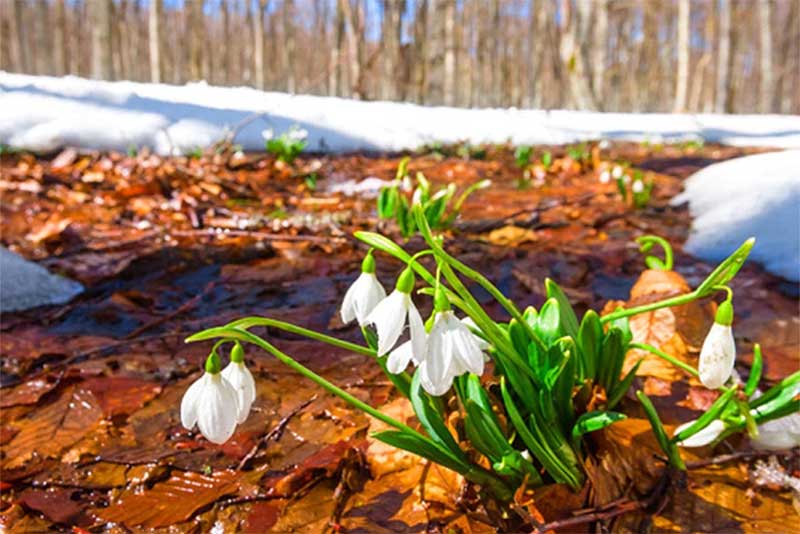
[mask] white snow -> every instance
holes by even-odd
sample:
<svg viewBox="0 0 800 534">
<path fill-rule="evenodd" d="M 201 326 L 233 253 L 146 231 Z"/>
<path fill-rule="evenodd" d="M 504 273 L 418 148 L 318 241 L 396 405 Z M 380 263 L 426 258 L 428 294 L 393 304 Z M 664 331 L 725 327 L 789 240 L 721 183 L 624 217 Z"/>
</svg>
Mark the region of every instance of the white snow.
<svg viewBox="0 0 800 534">
<path fill-rule="evenodd" d="M 28 309 L 44 305 L 61 304 L 65 303 L 84 290 L 80 283 L 52 274 L 41 266 L 31 262 L 0 246 L 0 311 L 4 312 Z"/>
<path fill-rule="evenodd" d="M 686 180 L 684 192 L 672 200 L 675 205 L 688 201 L 693 221 L 691 233 L 685 247 L 688 252 L 709 262 L 716 262 L 725 258 L 751 235 L 757 237 L 750 258 L 763 264 L 767 270 L 793 281 L 800 281 L 800 150 L 788 150 L 737 158 L 709 166 L 699 171 Z"/>
<path fill-rule="evenodd" d="M 322 152 L 410 150 L 432 142 L 451 143 L 466 141 L 470 143 L 563 144 L 589 139 L 618 139 L 656 142 L 697 139 L 735 145 L 800 148 L 800 117 L 781 115 L 748 115 L 605 113 L 560 110 L 470 109 L 420 106 L 406 103 L 357 101 L 348 99 L 266 92 L 244 87 L 213 87 L 201 82 L 183 86 L 127 82 L 105 82 L 73 77 L 50 77 L 13 74 L 0 71 L 0 143 L 37 151 L 50 151 L 68 145 L 85 148 L 125 150 L 131 146 L 149 146 L 161 154 L 180 153 L 207 146 L 223 137 L 227 131 L 256 116 L 241 128 L 234 141 L 249 150 L 263 150 L 262 130 L 269 127 L 279 134 L 295 123 L 309 132 L 309 149 Z"/>
</svg>

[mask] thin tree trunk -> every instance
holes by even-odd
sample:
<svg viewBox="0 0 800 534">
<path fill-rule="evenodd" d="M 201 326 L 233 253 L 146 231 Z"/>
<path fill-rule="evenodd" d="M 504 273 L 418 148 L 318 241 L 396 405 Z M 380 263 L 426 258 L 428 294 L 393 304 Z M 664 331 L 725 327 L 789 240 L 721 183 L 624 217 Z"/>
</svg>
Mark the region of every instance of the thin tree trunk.
<svg viewBox="0 0 800 534">
<path fill-rule="evenodd" d="M 330 53 L 330 61 L 331 65 L 329 69 L 328 94 L 332 96 L 343 96 L 342 75 L 342 51 L 344 43 L 345 31 L 345 27 L 344 12 L 341 0 L 336 2 L 334 34 L 333 37 L 333 46 Z"/>
<path fill-rule="evenodd" d="M 768 113 L 772 111 L 773 88 L 772 41 L 771 35 L 773 27 L 771 23 L 771 4 L 769 0 L 759 0 L 759 29 L 760 51 L 760 68 L 761 72 L 759 98 L 759 110 L 763 113 Z"/>
<path fill-rule="evenodd" d="M 255 87 L 262 90 L 266 89 L 264 67 L 264 12 L 267 6 L 267 0 L 258 0 L 257 12 L 252 16 L 253 28 L 253 64 Z"/>
<path fill-rule="evenodd" d="M 161 41 L 160 34 L 161 0 L 151 0 L 150 3 L 148 17 L 148 40 L 150 72 L 150 81 L 154 83 L 160 83 L 162 79 Z"/>
<path fill-rule="evenodd" d="M 293 94 L 296 90 L 295 67 L 295 38 L 294 15 L 294 0 L 285 0 L 283 11 L 284 47 L 284 69 L 286 84 L 286 91 Z"/>
<path fill-rule="evenodd" d="M 563 0 L 561 4 L 561 38 L 560 49 L 562 62 L 565 66 L 567 74 L 566 78 L 569 90 L 572 97 L 572 105 L 578 109 L 594 109 L 594 107 L 589 79 L 580 45 L 580 27 L 583 23 L 579 20 L 578 13 L 573 8 L 569 0 Z"/>
<path fill-rule="evenodd" d="M 88 5 L 92 22 L 91 33 L 92 37 L 91 54 L 92 59 L 91 63 L 92 67 L 91 76 L 95 79 L 112 80 L 113 74 L 111 32 L 111 0 L 89 0 Z"/>
<path fill-rule="evenodd" d="M 677 73 L 675 93 L 675 100 L 673 108 L 673 112 L 684 112 L 686 108 L 688 85 L 690 53 L 690 44 L 689 40 L 690 36 L 690 0 L 679 0 L 678 9 L 678 58 Z"/>
<path fill-rule="evenodd" d="M 455 28 L 456 0 L 445 0 L 444 11 L 444 66 L 443 93 L 444 104 L 448 106 L 454 106 L 456 97 L 455 90 Z"/>
<path fill-rule="evenodd" d="M 229 0 L 221 0 L 220 5 L 223 40 L 221 44 L 223 48 L 221 56 L 223 62 L 222 69 L 224 78 L 223 79 L 224 85 L 230 85 L 232 80 L 232 58 L 231 49 L 232 47 L 231 34 L 230 13 Z"/>
<path fill-rule="evenodd" d="M 592 51 L 592 59 L 593 77 L 592 86 L 595 99 L 599 109 L 604 110 L 605 106 L 604 102 L 605 98 L 605 81 L 607 57 L 608 33 L 608 0 L 596 0 L 594 5 L 596 12 L 594 31 L 594 43 Z"/>
<path fill-rule="evenodd" d="M 203 28 L 204 23 L 203 18 L 203 0 L 190 0 L 185 4 L 186 18 L 186 31 L 189 43 L 189 80 L 200 80 L 202 77 L 202 61 L 201 56 L 202 52 Z"/>
<path fill-rule="evenodd" d="M 719 0 L 718 4 L 719 24 L 719 34 L 717 60 L 716 89 L 715 94 L 715 112 L 719 113 L 723 113 L 729 108 L 727 103 L 729 80 L 730 54 L 731 36 L 731 17 L 730 0 Z"/>
<path fill-rule="evenodd" d="M 380 95 L 383 100 L 395 100 L 398 94 L 396 81 L 398 77 L 401 30 L 401 20 L 404 2 L 400 0 L 384 0 L 382 28 L 383 59 L 382 64 L 382 78 L 380 82 Z"/>
<path fill-rule="evenodd" d="M 358 3 L 355 9 L 350 5 L 350 0 L 339 0 L 343 10 L 345 20 L 350 69 L 351 94 L 352 98 L 363 99 L 365 90 L 362 71 L 363 63 L 363 42 L 364 38 L 362 20 Z"/>
</svg>

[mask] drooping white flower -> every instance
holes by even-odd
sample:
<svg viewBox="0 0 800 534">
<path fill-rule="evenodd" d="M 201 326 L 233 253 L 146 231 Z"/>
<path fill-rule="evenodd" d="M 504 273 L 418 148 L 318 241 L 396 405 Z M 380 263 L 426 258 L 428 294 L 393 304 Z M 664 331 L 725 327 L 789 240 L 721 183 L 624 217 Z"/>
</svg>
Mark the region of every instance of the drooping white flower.
<svg viewBox="0 0 800 534">
<path fill-rule="evenodd" d="M 423 388 L 432 395 L 442 395 L 450 389 L 454 378 L 468 372 L 481 375 L 484 369 L 484 356 L 475 336 L 464 323 L 457 319 L 452 310 L 437 311 L 434 323 L 428 338 L 427 350 L 424 358 L 419 365 L 420 379 Z"/>
<path fill-rule="evenodd" d="M 378 340 L 378 355 L 382 356 L 390 352 L 397 342 L 406 324 L 409 324 L 411 346 L 414 354 L 419 355 L 424 354 L 426 341 L 425 328 L 421 317 L 411 298 L 411 292 L 414 286 L 414 277 L 412 269 L 406 268 L 398 279 L 395 290 L 387 297 L 379 302 L 365 320 L 365 324 L 374 324 L 377 332 Z"/>
<path fill-rule="evenodd" d="M 185 428 L 190 429 L 197 425 L 202 435 L 211 442 L 218 444 L 224 443 L 233 435 L 237 422 L 239 408 L 236 391 L 220 373 L 219 357 L 213 352 L 206 361 L 206 372 L 188 388 L 182 400 L 181 407 L 181 422 Z"/>
<path fill-rule="evenodd" d="M 241 424 L 247 419 L 252 405 L 256 397 L 255 381 L 251 373 L 244 362 L 244 352 L 240 344 L 236 343 L 231 353 L 231 361 L 221 372 L 222 377 L 229 383 L 236 393 L 237 397 L 237 423 Z"/>
<path fill-rule="evenodd" d="M 622 177 L 623 175 L 623 169 L 620 165 L 615 165 L 611 171 L 611 175 L 614 179 L 618 179 Z"/>
<path fill-rule="evenodd" d="M 411 341 L 411 339 L 397 346 L 390 352 L 386 362 L 387 370 L 391 373 L 398 374 L 404 371 L 411 362 L 418 366 L 424 354 L 420 354 L 420 358 L 415 357 Z"/>
<path fill-rule="evenodd" d="M 736 350 L 731 325 L 733 317 L 733 307 L 728 299 L 719 306 L 714 323 L 705 339 L 701 349 L 698 368 L 700 381 L 708 388 L 715 389 L 724 385 L 731 375 L 735 362 Z"/>
<path fill-rule="evenodd" d="M 638 194 L 643 192 L 644 190 L 644 183 L 640 180 L 636 179 L 633 183 L 631 187 L 633 193 L 634 193 Z"/>
<path fill-rule="evenodd" d="M 349 323 L 356 319 L 360 326 L 365 326 L 367 317 L 386 296 L 386 292 L 375 275 L 375 263 L 370 250 L 362 263 L 362 272 L 346 293 L 341 308 L 341 318 L 344 323 Z"/>
<path fill-rule="evenodd" d="M 702 447 L 710 444 L 726 429 L 724 424 L 720 419 L 715 419 L 707 426 L 695 434 L 678 443 L 681 447 L 689 448 Z M 692 420 L 677 427 L 674 434 L 677 435 L 690 426 L 696 421 Z"/>
<path fill-rule="evenodd" d="M 599 181 L 604 184 L 610 182 L 611 178 L 611 174 L 608 170 L 604 170 L 600 173 L 599 177 Z"/>
<path fill-rule="evenodd" d="M 301 128 L 292 128 L 288 133 L 289 139 L 297 141 L 301 141 L 306 139 L 308 135 L 308 130 Z"/>
<path fill-rule="evenodd" d="M 266 141 L 270 141 L 274 136 L 274 131 L 271 129 L 264 129 L 266 130 L 262 130 L 261 134 L 262 138 Z"/>
<path fill-rule="evenodd" d="M 763 423 L 758 426 L 758 436 L 750 440 L 754 448 L 764 450 L 777 450 L 790 449 L 794 447 L 800 446 L 800 413 L 795 413 Z"/>
</svg>

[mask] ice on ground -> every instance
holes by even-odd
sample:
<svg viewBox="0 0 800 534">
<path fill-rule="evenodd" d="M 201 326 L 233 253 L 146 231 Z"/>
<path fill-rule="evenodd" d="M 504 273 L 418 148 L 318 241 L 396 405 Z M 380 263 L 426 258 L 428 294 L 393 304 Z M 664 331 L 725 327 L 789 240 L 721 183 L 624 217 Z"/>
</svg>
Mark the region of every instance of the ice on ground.
<svg viewBox="0 0 800 534">
<path fill-rule="evenodd" d="M 264 150 L 262 130 L 268 128 L 281 133 L 295 123 L 309 132 L 309 150 L 324 152 L 412 150 L 429 143 L 468 143 L 563 144 L 590 139 L 608 139 L 658 142 L 697 139 L 741 146 L 767 146 L 800 149 L 800 116 L 752 115 L 606 113 L 561 110 L 471 109 L 421 106 L 407 103 L 358 101 L 349 99 L 267 92 L 244 87 L 214 87 L 200 81 L 183 86 L 129 82 L 106 82 L 73 77 L 53 77 L 13 74 L 0 71 L 0 143 L 39 152 L 55 150 L 67 145 L 98 150 L 148 146 L 161 154 L 184 153 L 210 145 L 235 129 L 235 142 L 250 150 Z"/>
<path fill-rule="evenodd" d="M 756 236 L 756 244 L 751 253 L 750 258 L 763 264 L 767 270 L 793 281 L 800 281 L 800 150 L 788 150 L 737 158 L 709 166 L 699 171 L 686 180 L 684 192 L 672 200 L 674 204 L 688 203 L 693 220 L 691 233 L 685 247 L 688 252 L 709 262 L 716 262 L 724 259 L 750 236 Z"/>
<path fill-rule="evenodd" d="M 18 311 L 45 305 L 64 304 L 83 291 L 82 285 L 74 281 L 51 273 L 41 266 L 31 262 L 0 246 L 0 312 Z"/>
</svg>

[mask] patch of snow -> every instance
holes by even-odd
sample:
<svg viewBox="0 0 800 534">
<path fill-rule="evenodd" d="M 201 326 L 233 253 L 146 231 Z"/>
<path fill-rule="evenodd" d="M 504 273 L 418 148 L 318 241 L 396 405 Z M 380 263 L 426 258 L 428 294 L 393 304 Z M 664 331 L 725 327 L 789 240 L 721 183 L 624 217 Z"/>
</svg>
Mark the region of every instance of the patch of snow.
<svg viewBox="0 0 800 534">
<path fill-rule="evenodd" d="M 64 304 L 83 291 L 82 285 L 77 282 L 51 273 L 41 266 L 26 260 L 20 256 L 0 246 L 0 312 L 18 311 L 45 305 Z"/>
<path fill-rule="evenodd" d="M 793 281 L 800 281 L 800 150 L 788 150 L 737 158 L 709 166 L 697 172 L 686 180 L 684 192 L 673 199 L 673 205 L 688 202 L 693 221 L 691 233 L 685 247 L 688 252 L 709 262 L 717 262 L 724 259 L 750 236 L 756 236 L 756 243 L 749 258 L 763 264 L 767 270 Z"/>
<path fill-rule="evenodd" d="M 67 145 L 84 148 L 125 150 L 130 146 L 148 146 L 161 154 L 185 152 L 217 142 L 239 126 L 235 141 L 248 150 L 264 150 L 263 130 L 269 128 L 279 134 L 295 124 L 308 132 L 308 146 L 311 151 L 327 152 L 412 150 L 433 142 L 452 143 L 463 141 L 471 143 L 562 144 L 591 139 L 605 139 L 662 142 L 697 139 L 735 145 L 800 148 L 800 117 L 783 115 L 753 115 L 606 113 L 561 110 L 467 109 L 422 106 L 395 102 L 367 102 L 341 98 L 266 92 L 244 87 L 214 87 L 200 81 L 183 86 L 129 82 L 106 82 L 73 77 L 53 77 L 13 74 L 0 71 L 0 143 L 36 151 L 51 151 Z"/>
<path fill-rule="evenodd" d="M 357 195 L 366 198 L 373 198 L 377 197 L 381 189 L 392 184 L 394 182 L 385 180 L 373 176 L 369 176 L 360 181 L 351 179 L 344 182 L 333 184 L 326 190 L 330 193 L 341 193 L 348 197 Z"/>
</svg>

